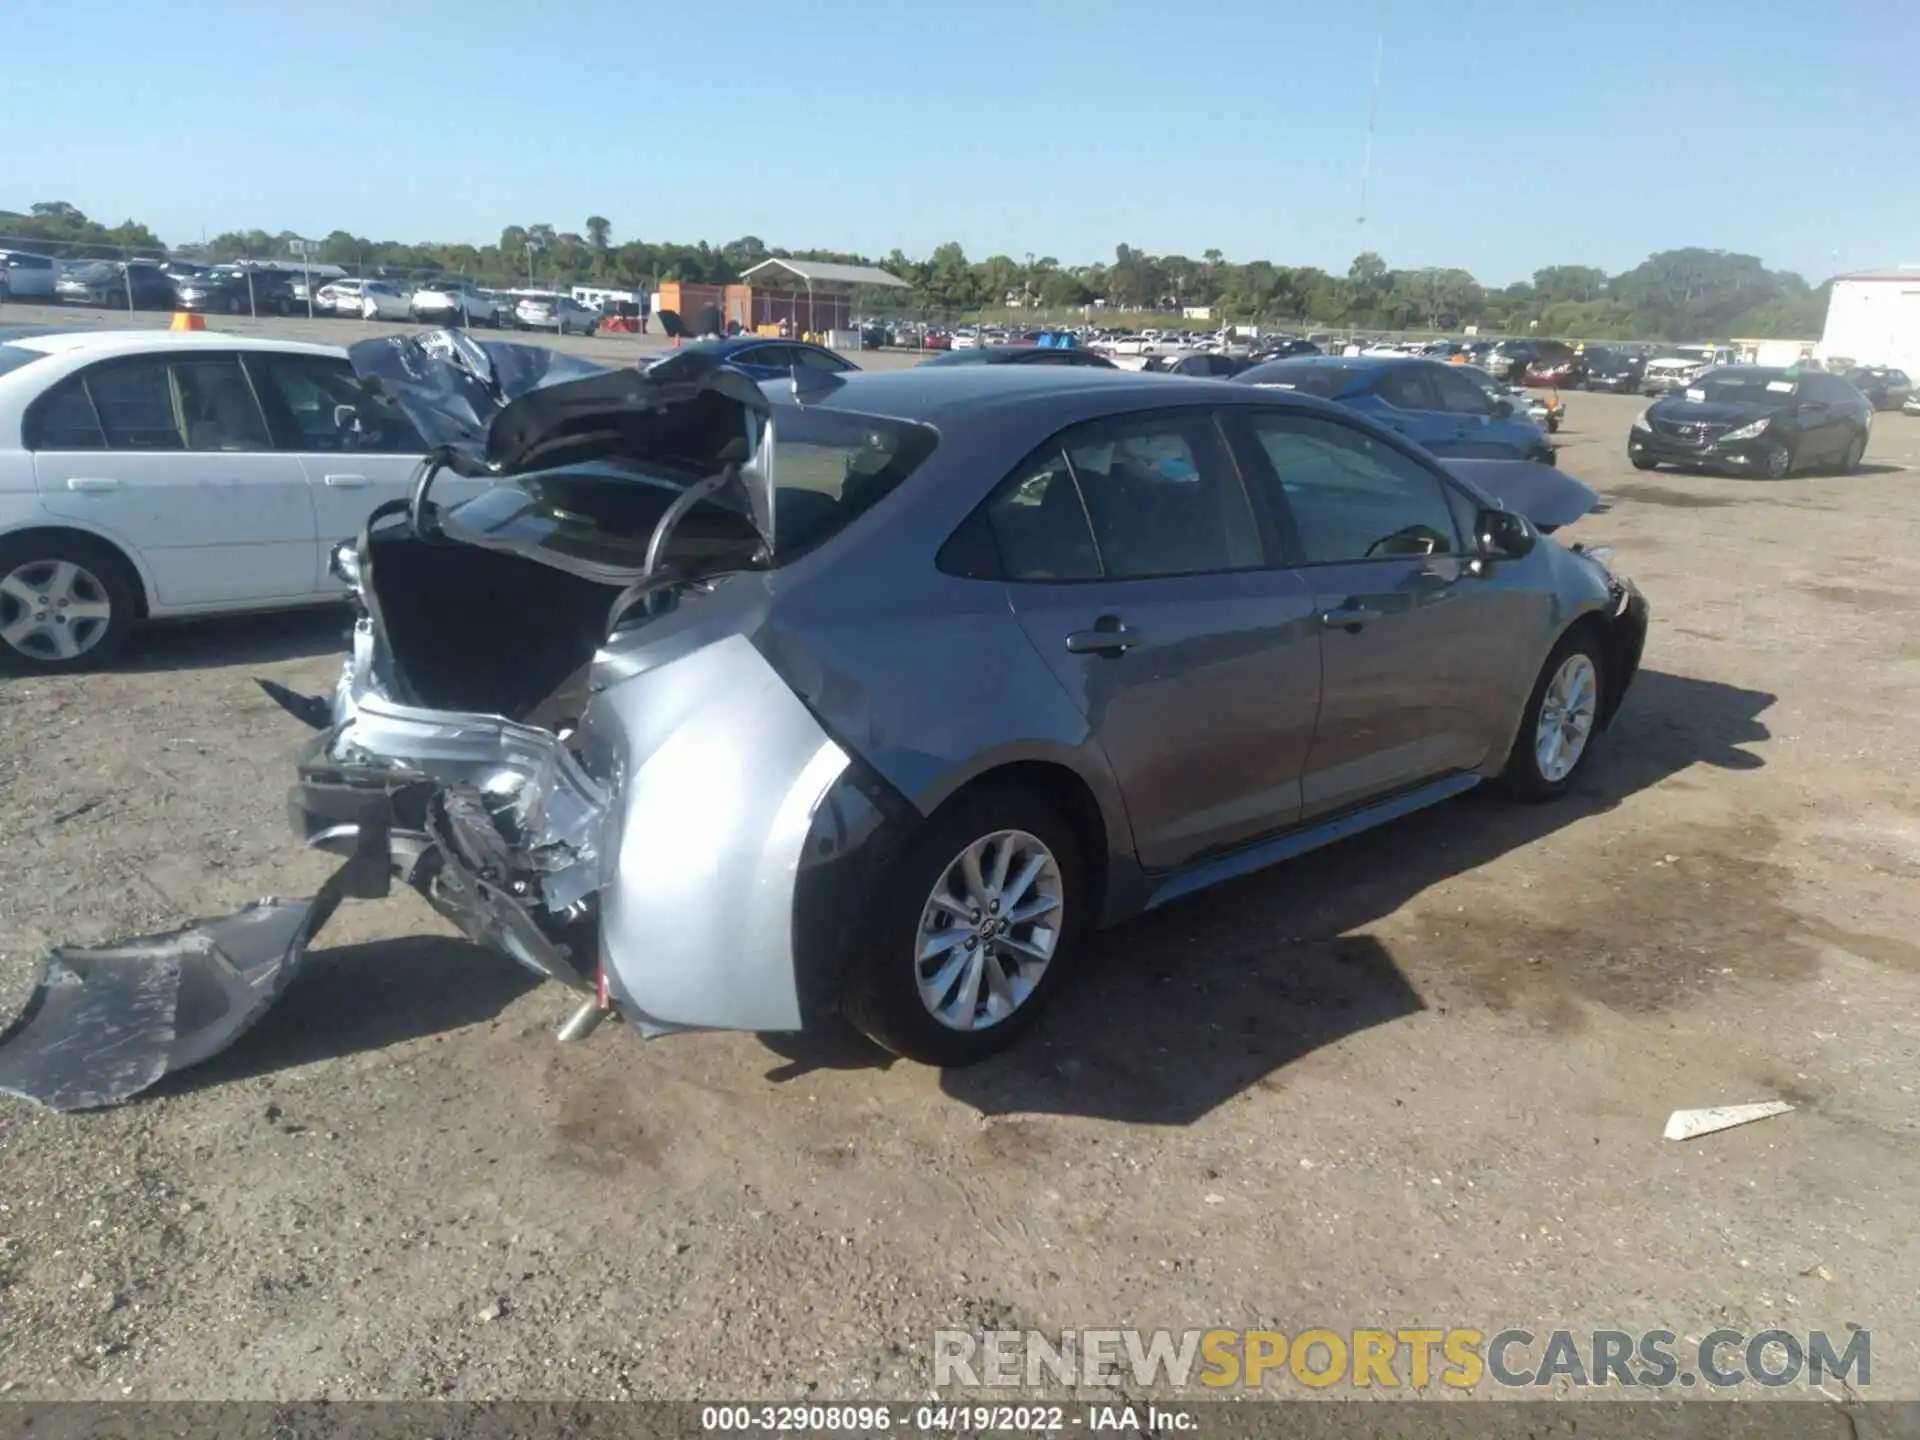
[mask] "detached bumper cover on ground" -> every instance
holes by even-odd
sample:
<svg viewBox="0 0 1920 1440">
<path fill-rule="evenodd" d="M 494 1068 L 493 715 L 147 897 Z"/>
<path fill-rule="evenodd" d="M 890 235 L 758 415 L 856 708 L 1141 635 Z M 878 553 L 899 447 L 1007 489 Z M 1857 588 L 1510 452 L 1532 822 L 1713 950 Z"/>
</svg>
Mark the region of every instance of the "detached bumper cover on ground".
<svg viewBox="0 0 1920 1440">
<path fill-rule="evenodd" d="M 25 1011 L 0 1040 L 0 1091 L 57 1111 L 85 1110 L 124 1103 L 168 1075 L 216 1056 L 252 1027 L 293 981 L 314 936 L 346 897 L 377 898 L 389 891 L 385 830 L 371 815 L 360 846 L 312 899 L 261 899 L 229 915 L 198 921 L 176 931 L 99 947 L 59 947 L 48 957 Z"/>
</svg>

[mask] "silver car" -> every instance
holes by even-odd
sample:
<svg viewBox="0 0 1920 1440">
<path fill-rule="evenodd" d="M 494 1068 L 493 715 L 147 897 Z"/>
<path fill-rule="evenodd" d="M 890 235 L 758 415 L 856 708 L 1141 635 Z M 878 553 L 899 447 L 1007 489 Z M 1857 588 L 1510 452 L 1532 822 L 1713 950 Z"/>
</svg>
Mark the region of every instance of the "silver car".
<svg viewBox="0 0 1920 1440">
<path fill-rule="evenodd" d="M 275 696 L 318 731 L 301 755 L 290 808 L 303 841 L 349 858 L 320 900 L 263 908 L 136 945 L 192 970 L 212 948 L 234 1002 L 187 1049 L 210 1054 L 264 1007 L 337 900 L 407 882 L 473 939 L 582 994 L 569 1037 L 614 1014 L 642 1035 L 712 1028 L 791 1032 L 838 1010 L 890 1051 L 935 1065 L 979 1061 L 1026 1030 L 1108 925 L 1497 779 L 1531 800 L 1566 793 L 1636 673 L 1647 605 L 1607 558 L 1545 535 L 1593 507 L 1594 492 L 1555 469 L 1518 461 L 1439 462 L 1353 412 L 1284 391 L 1093 369 L 989 366 L 836 374 L 804 369 L 761 386 L 705 353 L 684 351 L 647 368 L 606 369 L 554 351 L 442 333 L 363 341 L 351 359 L 435 447 L 410 500 L 384 506 L 333 562 L 361 600 L 351 657 L 331 697 Z M 464 504 L 435 503 L 439 470 L 497 481 Z M 30 1094 L 31 1044 L 0 1055 L 0 1086 Z M 65 951 L 69 968 L 90 973 L 97 951 Z M 84 1083 L 70 1093 L 99 1104 L 118 1095 Z"/>
</svg>

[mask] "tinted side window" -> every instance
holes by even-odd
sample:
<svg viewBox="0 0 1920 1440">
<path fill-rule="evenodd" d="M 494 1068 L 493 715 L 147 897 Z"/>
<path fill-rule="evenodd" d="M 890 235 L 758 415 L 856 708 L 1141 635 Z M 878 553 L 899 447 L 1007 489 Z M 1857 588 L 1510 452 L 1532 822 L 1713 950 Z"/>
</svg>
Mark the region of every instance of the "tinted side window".
<svg viewBox="0 0 1920 1440">
<path fill-rule="evenodd" d="M 312 356 L 249 356 L 248 365 L 263 386 L 263 397 L 269 405 L 279 402 L 295 433 L 288 439 L 293 448 L 309 451 L 355 451 L 406 454 L 423 452 L 426 447 L 412 426 L 390 402 L 361 388 L 346 361 Z M 343 415 L 342 406 L 352 410 L 352 415 Z"/>
<path fill-rule="evenodd" d="M 1149 416 L 1087 427 L 1066 437 L 1066 450 L 1092 523 L 1104 574 L 1109 579 L 1143 578 L 1259 568 L 1266 560 L 1258 528 L 1238 473 L 1209 415 Z"/>
<path fill-rule="evenodd" d="M 1374 386 L 1374 392 L 1388 404 L 1402 410 L 1414 411 L 1438 409 L 1438 403 L 1427 388 L 1425 372 L 1414 366 L 1394 367 L 1381 376 Z"/>
<path fill-rule="evenodd" d="M 272 449 L 265 419 L 237 357 L 176 362 L 172 367 L 182 415 L 187 429 L 188 448 L 195 451 L 252 452 Z"/>
<path fill-rule="evenodd" d="M 1429 377 L 1436 390 L 1441 408 L 1450 412 L 1477 415 L 1492 414 L 1493 400 L 1482 388 L 1451 368 L 1434 371 Z"/>
<path fill-rule="evenodd" d="M 835 373 L 840 373 L 855 367 L 838 356 L 826 351 L 819 351 L 801 348 L 796 351 L 800 363 L 809 367 Z"/>
<path fill-rule="evenodd" d="M 75 376 L 53 388 L 37 402 L 29 422 L 26 443 L 29 449 L 44 451 L 101 450 L 107 449 L 106 438 L 82 377 Z"/>
<path fill-rule="evenodd" d="M 1337 422 L 1307 416 L 1261 415 L 1253 419 L 1253 429 L 1277 479 L 1308 565 L 1461 552 L 1460 539 L 1439 477 L 1396 449 Z"/>
<path fill-rule="evenodd" d="M 1100 562 L 1089 521 L 1063 451 L 1053 448 L 1025 464 L 999 486 L 987 503 L 986 516 L 998 547 L 1005 576 L 1011 580 L 1088 580 L 1100 578 Z"/>
<path fill-rule="evenodd" d="M 88 373 L 85 381 L 110 448 L 117 450 L 144 451 L 176 451 L 186 449 L 185 438 L 174 410 L 171 388 L 163 361 L 108 366 Z"/>
<path fill-rule="evenodd" d="M 793 347 L 784 345 L 767 345 L 746 348 L 736 352 L 732 358 L 743 364 L 790 369 L 795 362 Z"/>
</svg>

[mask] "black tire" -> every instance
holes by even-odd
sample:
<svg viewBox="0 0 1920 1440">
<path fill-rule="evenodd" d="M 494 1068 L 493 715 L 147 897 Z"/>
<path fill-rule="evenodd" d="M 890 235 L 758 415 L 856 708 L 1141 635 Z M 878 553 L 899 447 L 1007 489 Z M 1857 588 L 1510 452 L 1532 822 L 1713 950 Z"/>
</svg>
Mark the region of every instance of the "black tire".
<svg viewBox="0 0 1920 1440">
<path fill-rule="evenodd" d="M 1842 459 L 1837 466 L 1836 473 L 1843 475 L 1857 473 L 1863 460 L 1868 438 L 1864 432 L 1855 432 Z"/>
<path fill-rule="evenodd" d="M 112 547 L 83 536 L 58 534 L 42 536 L 26 535 L 0 540 L 0 581 L 26 566 L 63 561 L 76 565 L 96 582 L 110 609 L 105 628 L 79 655 L 64 659 L 20 649 L 0 635 L 0 667 L 19 672 L 50 674 L 92 670 L 111 660 L 124 645 L 135 624 L 139 607 L 139 581 L 129 562 Z M 20 601 L 0 593 L 0 630 L 18 618 Z"/>
<path fill-rule="evenodd" d="M 1792 474 L 1795 467 L 1795 455 L 1789 446 L 1777 443 L 1768 452 L 1763 474 L 1770 479 L 1786 479 Z"/>
<path fill-rule="evenodd" d="M 846 1018 L 877 1044 L 909 1060 L 937 1066 L 962 1066 L 981 1061 L 1013 1044 L 1037 1018 L 1074 962 L 1090 923 L 1091 889 L 1081 839 L 1052 802 L 1025 787 L 1011 786 L 977 794 L 935 815 L 909 842 L 880 885 L 842 975 L 841 1006 Z M 1025 1001 L 999 1022 L 974 1030 L 956 1030 L 936 1019 L 921 1000 L 913 957 L 918 947 L 923 913 L 940 879 L 966 848 L 984 836 L 1019 830 L 1041 841 L 1052 854 L 1061 878 L 1063 927 L 1044 971 Z"/>
<path fill-rule="evenodd" d="M 1649 471 L 1657 468 L 1658 461 L 1642 456 L 1630 456 L 1630 462 L 1635 469 L 1641 471 Z"/>
<path fill-rule="evenodd" d="M 1543 665 L 1527 703 L 1501 778 L 1506 789 L 1518 798 L 1532 802 L 1558 799 L 1569 791 L 1589 761 L 1598 735 L 1599 717 L 1605 710 L 1608 681 L 1605 660 L 1598 638 L 1585 628 L 1562 637 Z M 1542 768 L 1537 746 L 1540 717 L 1550 688 L 1562 667 L 1574 654 L 1584 655 L 1593 668 L 1592 716 L 1573 765 L 1563 774 L 1550 777 Z"/>
</svg>

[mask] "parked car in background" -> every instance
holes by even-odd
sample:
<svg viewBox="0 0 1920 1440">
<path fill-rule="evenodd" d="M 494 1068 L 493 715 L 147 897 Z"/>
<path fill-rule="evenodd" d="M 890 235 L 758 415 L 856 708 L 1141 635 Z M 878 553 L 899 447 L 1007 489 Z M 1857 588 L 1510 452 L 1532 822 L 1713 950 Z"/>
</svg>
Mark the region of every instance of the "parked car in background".
<svg viewBox="0 0 1920 1440">
<path fill-rule="evenodd" d="M 501 307 L 495 299 L 467 281 L 442 279 L 425 283 L 414 291 L 410 301 L 413 317 L 425 323 L 440 325 L 483 325 L 498 328 L 501 322 Z"/>
<path fill-rule="evenodd" d="M 155 263 L 137 262 L 85 262 L 60 274 L 55 283 L 55 295 L 61 302 L 117 309 L 132 309 L 171 309 L 176 302 L 175 285 Z"/>
<path fill-rule="evenodd" d="M 1115 368 L 1111 360 L 1095 351 L 1079 347 L 1042 347 L 1035 345 L 997 345 L 937 354 L 921 363 L 935 367 L 998 364 L 1033 366 Z"/>
<path fill-rule="evenodd" d="M 413 318 L 409 294 L 405 292 L 392 280 L 370 279 L 363 283 L 360 293 L 362 319 L 370 320 L 407 320 Z"/>
<path fill-rule="evenodd" d="M 314 294 L 314 309 L 316 313 L 344 317 L 360 317 L 362 313 L 361 293 L 364 281 L 354 278 L 344 278 L 331 281 L 319 287 Z"/>
<path fill-rule="evenodd" d="M 1249 357 L 1209 352 L 1188 354 L 1166 361 L 1150 360 L 1146 368 L 1150 372 L 1208 378 L 1227 379 L 1246 371 L 1258 363 Z"/>
<path fill-rule="evenodd" d="M 1705 362 L 1690 356 L 1662 355 L 1647 361 L 1642 368 L 1640 386 L 1642 393 L 1650 397 L 1660 397 L 1685 388 L 1693 378 L 1708 368 Z"/>
<path fill-rule="evenodd" d="M 759 380 L 787 379 L 796 365 L 834 373 L 856 371 L 858 366 L 832 350 L 806 342 L 767 337 L 743 336 L 724 340 L 692 342 L 681 349 L 713 356 Z"/>
<path fill-rule="evenodd" d="M 1862 394 L 1876 410 L 1888 410 L 1901 409 L 1914 393 L 1913 385 L 1907 373 L 1896 368 L 1873 366 L 1855 368 L 1847 371 L 1844 378 Z"/>
<path fill-rule="evenodd" d="M 1609 348 L 1590 348 L 1586 353 L 1586 367 L 1581 386 L 1586 389 L 1614 393 L 1639 393 L 1646 364 L 1645 357 Z"/>
<path fill-rule="evenodd" d="M 1901 407 L 1902 413 L 1908 415 L 1920 415 L 1920 391 L 1916 391 L 1908 397 Z"/>
<path fill-rule="evenodd" d="M 589 335 L 595 334 L 601 317 L 599 312 L 582 305 L 570 296 L 561 295 L 523 296 L 514 307 L 515 322 L 522 328 Z"/>
<path fill-rule="evenodd" d="M 181 310 L 237 314 L 274 314 L 285 316 L 306 312 L 305 302 L 294 299 L 291 275 L 287 272 L 256 268 L 243 269 L 224 268 L 181 282 L 177 289 L 177 305 Z"/>
<path fill-rule="evenodd" d="M 51 299 L 56 297 L 56 284 L 60 271 L 59 263 L 50 257 L 25 251 L 0 249 L 0 301 L 31 299 Z"/>
<path fill-rule="evenodd" d="M 1297 355 L 1317 355 L 1322 353 L 1322 347 L 1309 339 L 1297 337 L 1270 337 L 1254 341 L 1249 350 L 1250 358 L 1259 361 L 1285 358 Z"/>
<path fill-rule="evenodd" d="M 1534 379 L 1536 373 L 1541 376 L 1564 376 L 1578 373 L 1578 360 L 1573 346 L 1565 341 L 1521 339 L 1498 341 L 1486 352 L 1479 363 L 1495 378 L 1514 384 L 1539 384 L 1570 383 L 1566 380 Z"/>
<path fill-rule="evenodd" d="M 1509 399 L 1496 396 L 1461 373 L 1462 367 L 1415 357 L 1328 357 L 1295 357 L 1251 367 L 1232 378 L 1234 382 L 1315 396 L 1358 411 L 1439 456 L 1520 459 L 1555 464 L 1555 452 L 1545 432 Z"/>
<path fill-rule="evenodd" d="M 1869 439 L 1873 410 L 1868 400 L 1842 377 L 1812 370 L 1737 366 L 1712 368 L 1692 378 L 1676 393 L 1649 405 L 1633 423 L 1627 452 L 1636 469 L 1649 470 L 1661 465 L 1781 478 L 1801 469 L 1830 468 L 1846 474 L 1858 469 Z"/>
<path fill-rule="evenodd" d="M 359 533 L 374 506 L 406 497 L 425 446 L 403 415 L 359 385 L 341 349 L 223 333 L 148 330 L 63 330 L 0 340 L 0 659 L 17 669 L 72 670 L 105 663 L 140 617 L 167 618 L 344 600 L 348 587 L 326 570 L 332 546 Z M 451 494 L 477 495 L 487 482 L 447 476 Z"/>
</svg>

